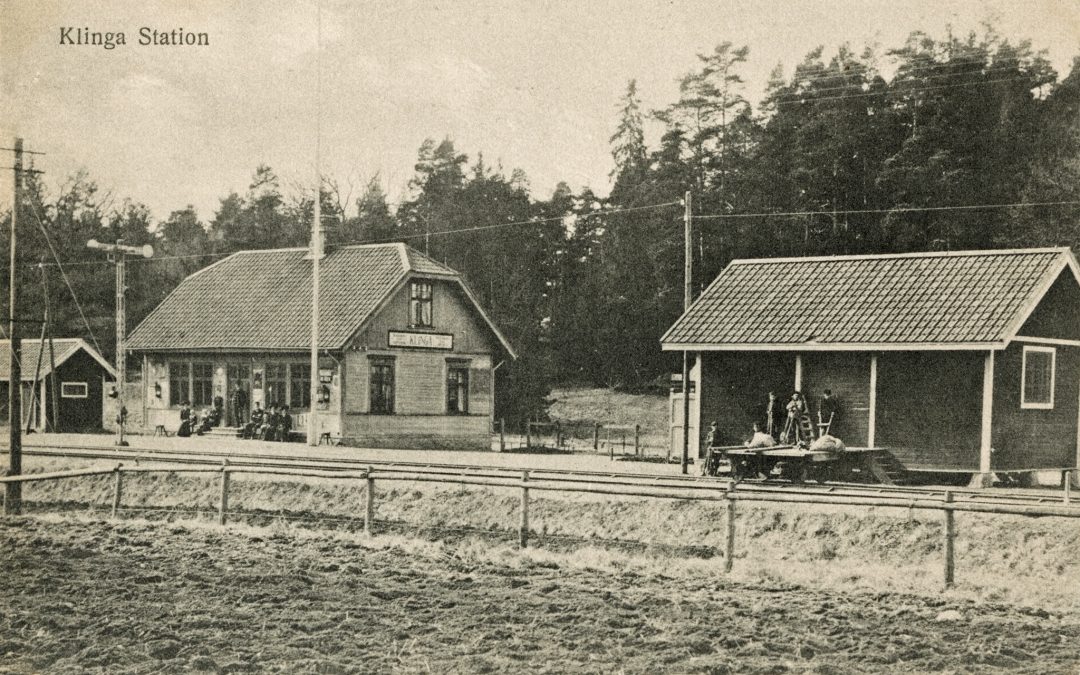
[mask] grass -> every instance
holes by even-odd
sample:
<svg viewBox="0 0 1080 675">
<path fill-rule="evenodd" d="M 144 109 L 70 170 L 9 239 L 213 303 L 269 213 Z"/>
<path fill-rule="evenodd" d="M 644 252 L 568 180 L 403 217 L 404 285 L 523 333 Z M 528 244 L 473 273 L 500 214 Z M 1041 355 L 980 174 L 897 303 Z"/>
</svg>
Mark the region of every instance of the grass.
<svg viewBox="0 0 1080 675">
<path fill-rule="evenodd" d="M 536 548 L 520 554 L 512 545 L 518 518 L 519 491 L 511 489 L 469 488 L 453 485 L 416 484 L 394 481 L 377 484 L 376 517 L 382 532 L 391 532 L 394 541 L 415 541 L 421 547 L 433 539 L 473 555 L 558 560 L 560 564 L 613 573 L 628 570 L 647 575 L 665 574 L 706 580 L 723 578 L 723 555 L 726 527 L 722 505 L 714 503 L 554 493 L 535 493 L 530 503 L 530 523 Z M 830 506 L 739 505 L 734 579 L 759 583 L 795 584 L 818 588 L 935 595 L 941 592 L 943 527 L 941 514 L 892 509 Z M 950 597 L 1080 611 L 1080 523 L 1064 519 L 961 514 L 957 516 L 957 585 L 947 593 Z M 363 512 L 363 482 L 328 479 L 276 480 L 234 475 L 230 492 L 230 509 L 260 514 L 251 521 L 265 523 L 295 519 L 293 524 L 319 531 L 339 527 L 357 529 Z M 125 476 L 123 506 L 201 510 L 208 519 L 216 510 L 219 486 L 217 477 L 186 474 L 141 474 Z M 24 499 L 80 509 L 91 503 L 105 510 L 111 499 L 111 479 L 107 476 L 59 480 L 25 485 Z"/>
</svg>

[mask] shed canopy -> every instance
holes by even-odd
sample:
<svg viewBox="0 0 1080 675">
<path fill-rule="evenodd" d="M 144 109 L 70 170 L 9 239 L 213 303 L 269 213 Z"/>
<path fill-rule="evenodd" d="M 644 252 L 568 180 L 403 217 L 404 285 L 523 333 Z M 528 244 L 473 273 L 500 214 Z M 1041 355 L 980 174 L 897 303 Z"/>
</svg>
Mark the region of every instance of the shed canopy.
<svg viewBox="0 0 1080 675">
<path fill-rule="evenodd" d="M 312 261 L 307 248 L 240 251 L 187 277 L 129 336 L 128 346 L 131 351 L 196 350 L 307 350 L 311 343 L 312 289 Z M 324 349 L 339 350 L 382 305 L 385 300 L 410 277 L 443 278 L 460 285 L 467 298 L 510 355 L 515 355 L 509 344 L 481 308 L 457 272 L 400 243 L 337 247 L 328 251 L 320 263 L 319 345 Z"/>
<path fill-rule="evenodd" d="M 50 359 L 49 342 L 45 342 L 43 351 L 41 341 L 37 339 L 25 339 L 21 340 L 20 376 L 22 381 L 34 381 L 36 372 L 39 379 L 50 373 L 53 363 L 57 368 L 81 350 L 89 354 L 112 378 L 116 378 L 116 370 L 92 347 L 80 338 L 53 338 L 52 343 L 52 353 Z M 10 355 L 11 351 L 10 340 L 0 340 L 0 381 L 7 382 L 10 378 Z M 40 356 L 40 371 L 38 365 Z"/>
<path fill-rule="evenodd" d="M 1080 269 L 1069 248 L 1026 249 L 770 259 L 734 259 L 661 339 L 664 350 L 755 349 L 996 349 L 1009 341 L 1065 268 L 1080 282 Z"/>
</svg>

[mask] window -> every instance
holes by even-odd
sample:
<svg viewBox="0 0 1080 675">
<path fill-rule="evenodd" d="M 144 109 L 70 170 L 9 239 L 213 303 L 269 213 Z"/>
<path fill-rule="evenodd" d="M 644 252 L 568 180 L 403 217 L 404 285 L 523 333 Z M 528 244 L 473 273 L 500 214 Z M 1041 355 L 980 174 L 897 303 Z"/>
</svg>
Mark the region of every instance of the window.
<svg viewBox="0 0 1080 675">
<path fill-rule="evenodd" d="M 467 365 L 449 365 L 447 373 L 447 413 L 468 413 L 468 391 L 469 371 Z"/>
<path fill-rule="evenodd" d="M 88 398 L 88 385 L 84 382 L 62 382 L 61 387 L 61 398 Z"/>
<path fill-rule="evenodd" d="M 169 363 L 169 405 L 173 407 L 178 407 L 186 401 L 190 402 L 190 364 L 186 362 L 181 363 Z"/>
<path fill-rule="evenodd" d="M 1054 405 L 1055 365 L 1056 352 L 1055 348 L 1026 346 L 1023 349 L 1021 408 L 1036 409 L 1052 409 Z"/>
<path fill-rule="evenodd" d="M 379 359 L 370 361 L 370 399 L 369 412 L 380 414 L 392 414 L 394 410 L 394 365 L 392 360 Z"/>
<path fill-rule="evenodd" d="M 410 284 L 410 298 L 409 321 L 412 327 L 433 327 L 432 312 L 432 284 L 428 282 L 415 281 Z"/>
<path fill-rule="evenodd" d="M 287 401 L 286 396 L 287 392 L 286 390 L 288 374 L 287 371 L 289 367 L 285 364 L 267 364 L 265 367 L 265 407 L 285 405 Z"/>
<path fill-rule="evenodd" d="M 191 393 L 191 402 L 193 406 L 199 407 L 212 405 L 213 395 L 213 365 L 210 363 L 193 363 L 191 366 L 192 382 Z"/>
<path fill-rule="evenodd" d="M 310 365 L 304 364 L 291 364 L 289 367 L 290 383 L 289 398 L 289 406 L 293 409 L 306 409 L 310 407 L 311 371 Z"/>
</svg>

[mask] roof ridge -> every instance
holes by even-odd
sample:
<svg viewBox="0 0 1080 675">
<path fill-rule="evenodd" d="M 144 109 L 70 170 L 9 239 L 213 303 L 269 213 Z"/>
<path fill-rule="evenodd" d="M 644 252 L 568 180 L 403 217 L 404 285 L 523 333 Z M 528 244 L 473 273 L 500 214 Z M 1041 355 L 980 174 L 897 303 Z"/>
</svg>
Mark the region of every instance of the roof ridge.
<svg viewBox="0 0 1080 675">
<path fill-rule="evenodd" d="M 891 259 L 988 256 L 1025 254 L 1054 253 L 1059 254 L 1071 252 L 1070 246 L 1050 247 L 999 249 L 966 250 L 958 251 L 932 251 L 899 253 L 803 256 L 767 258 L 747 258 L 733 259 L 729 265 L 790 263 L 791 262 L 824 262 L 866 260 L 880 260 Z"/>
</svg>

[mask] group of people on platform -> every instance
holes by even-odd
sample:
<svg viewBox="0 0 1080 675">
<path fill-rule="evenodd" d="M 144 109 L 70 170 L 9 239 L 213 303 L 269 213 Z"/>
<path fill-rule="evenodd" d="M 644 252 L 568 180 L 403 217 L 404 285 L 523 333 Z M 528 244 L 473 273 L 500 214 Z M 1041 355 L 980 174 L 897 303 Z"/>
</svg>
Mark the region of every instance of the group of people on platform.
<svg viewBox="0 0 1080 675">
<path fill-rule="evenodd" d="M 241 438 L 277 441 L 287 441 L 292 430 L 292 419 L 287 405 L 272 405 L 267 409 L 263 409 L 257 401 L 255 407 L 251 412 L 249 421 L 241 426 L 240 433 Z M 194 435 L 202 435 L 208 432 L 214 427 L 220 426 L 224 418 L 224 400 L 219 396 L 214 398 L 213 406 L 205 410 L 201 416 L 192 409 L 189 401 L 182 401 L 180 412 L 180 425 L 176 433 L 177 437 L 188 437 Z"/>
<path fill-rule="evenodd" d="M 287 405 L 272 405 L 265 411 L 257 401 L 254 408 L 251 412 L 250 421 L 244 425 L 241 434 L 241 438 L 277 441 L 287 441 L 292 430 L 292 419 Z"/>
<path fill-rule="evenodd" d="M 205 410 L 200 418 L 198 414 L 191 409 L 190 402 L 186 400 L 182 402 L 180 412 L 180 426 L 175 434 L 180 437 L 188 437 L 192 435 L 202 435 L 212 428 L 220 425 L 224 414 L 224 401 L 219 395 L 213 398 L 213 405 Z"/>
<path fill-rule="evenodd" d="M 808 404 L 801 392 L 795 391 L 786 403 L 780 400 L 773 391 L 768 391 L 768 398 L 759 422 L 754 422 L 754 434 L 750 442 L 758 444 L 762 443 L 767 439 L 771 439 L 771 443 L 794 444 L 813 441 L 815 424 L 811 421 Z M 830 389 L 825 389 L 818 405 L 816 431 L 818 436 L 830 434 L 839 416 L 839 404 Z M 705 441 L 705 448 L 719 445 L 719 425 L 715 420 L 709 428 Z"/>
</svg>

